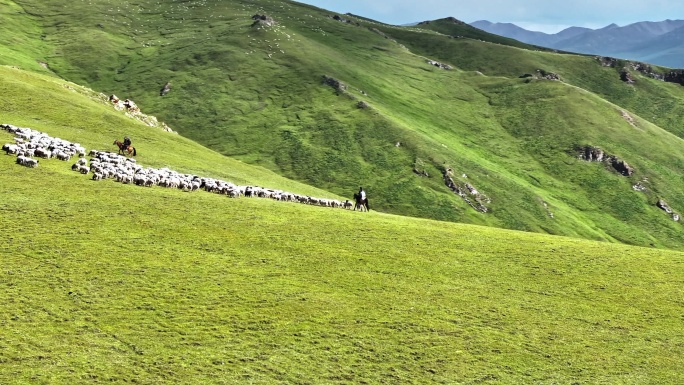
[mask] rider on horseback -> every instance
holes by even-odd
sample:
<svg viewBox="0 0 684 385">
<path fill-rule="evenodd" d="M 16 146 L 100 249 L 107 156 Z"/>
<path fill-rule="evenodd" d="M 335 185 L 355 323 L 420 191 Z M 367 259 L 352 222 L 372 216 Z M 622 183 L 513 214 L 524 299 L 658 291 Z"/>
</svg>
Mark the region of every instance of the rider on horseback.
<svg viewBox="0 0 684 385">
<path fill-rule="evenodd" d="M 124 136 L 123 146 L 124 144 L 125 148 L 128 148 L 131 144 L 131 139 L 127 136 L 125 137 Z"/>
</svg>

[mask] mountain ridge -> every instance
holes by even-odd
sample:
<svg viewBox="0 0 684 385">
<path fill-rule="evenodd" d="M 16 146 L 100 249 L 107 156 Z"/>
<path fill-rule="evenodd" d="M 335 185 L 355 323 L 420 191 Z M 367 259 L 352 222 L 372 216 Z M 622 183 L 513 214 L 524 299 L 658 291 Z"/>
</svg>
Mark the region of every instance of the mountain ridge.
<svg viewBox="0 0 684 385">
<path fill-rule="evenodd" d="M 682 49 L 682 44 L 679 40 L 672 38 L 672 32 L 684 26 L 684 20 L 672 20 L 668 19 L 660 22 L 637 22 L 621 27 L 614 23 L 599 29 L 593 29 L 577 27 L 569 27 L 555 34 L 550 34 L 528 30 L 510 23 L 494 23 L 486 21 L 478 21 L 470 24 L 489 32 L 517 39 L 523 42 L 571 52 L 609 56 L 617 56 L 621 58 L 640 61 L 645 61 L 653 64 L 679 68 L 684 68 L 684 60 L 658 59 L 662 56 L 667 56 L 667 51 Z M 573 33 L 568 35 L 569 30 Z"/>
</svg>

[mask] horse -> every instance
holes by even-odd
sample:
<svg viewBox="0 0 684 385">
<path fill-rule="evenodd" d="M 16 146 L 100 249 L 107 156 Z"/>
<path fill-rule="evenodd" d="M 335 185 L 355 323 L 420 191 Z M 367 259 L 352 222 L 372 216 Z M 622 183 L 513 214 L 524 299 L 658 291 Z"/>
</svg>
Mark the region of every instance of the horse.
<svg viewBox="0 0 684 385">
<path fill-rule="evenodd" d="M 124 155 L 126 152 L 129 157 L 132 153 L 132 156 L 136 156 L 137 154 L 135 147 L 129 145 L 129 146 L 124 145 L 123 142 L 119 141 L 120 140 L 115 140 L 113 144 L 117 145 L 119 149 L 118 153 Z"/>
<path fill-rule="evenodd" d="M 356 193 L 354 194 L 354 198 L 355 204 L 353 210 L 356 211 L 357 207 L 358 207 L 360 211 L 369 211 L 368 198 L 362 199 L 360 193 Z"/>
</svg>

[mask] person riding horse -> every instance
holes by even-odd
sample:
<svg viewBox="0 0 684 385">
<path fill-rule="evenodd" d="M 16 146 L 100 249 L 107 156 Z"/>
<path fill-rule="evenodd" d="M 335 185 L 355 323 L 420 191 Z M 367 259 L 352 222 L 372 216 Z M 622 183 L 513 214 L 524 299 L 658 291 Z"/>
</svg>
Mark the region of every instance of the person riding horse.
<svg viewBox="0 0 684 385">
<path fill-rule="evenodd" d="M 360 211 L 369 211 L 369 206 L 367 197 L 366 193 L 363 189 L 363 187 L 360 187 L 359 192 L 354 194 L 355 205 L 354 206 L 354 212 L 358 207 Z"/>
<path fill-rule="evenodd" d="M 119 149 L 119 154 L 123 154 L 128 153 L 128 155 L 133 155 L 133 156 L 137 155 L 137 150 L 131 145 L 132 141 L 131 140 L 127 135 L 122 142 L 118 140 L 115 140 L 113 144 L 117 145 Z"/>
</svg>

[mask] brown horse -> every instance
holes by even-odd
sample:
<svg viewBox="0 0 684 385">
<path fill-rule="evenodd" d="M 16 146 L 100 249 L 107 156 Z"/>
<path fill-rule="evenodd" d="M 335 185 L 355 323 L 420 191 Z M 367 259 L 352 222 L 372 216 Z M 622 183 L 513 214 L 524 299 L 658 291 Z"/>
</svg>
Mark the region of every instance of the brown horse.
<svg viewBox="0 0 684 385">
<path fill-rule="evenodd" d="M 368 200 L 367 198 L 363 199 L 361 199 L 361 195 L 360 193 L 356 193 L 354 194 L 354 198 L 355 204 L 353 209 L 355 212 L 358 207 L 360 211 L 369 211 Z"/>
<path fill-rule="evenodd" d="M 124 145 L 123 142 L 119 141 L 120 140 L 115 140 L 113 144 L 117 145 L 119 149 L 118 153 L 123 155 L 127 153 L 127 155 L 129 155 L 136 156 L 137 154 L 135 147 L 129 145 L 129 146 Z"/>
</svg>

